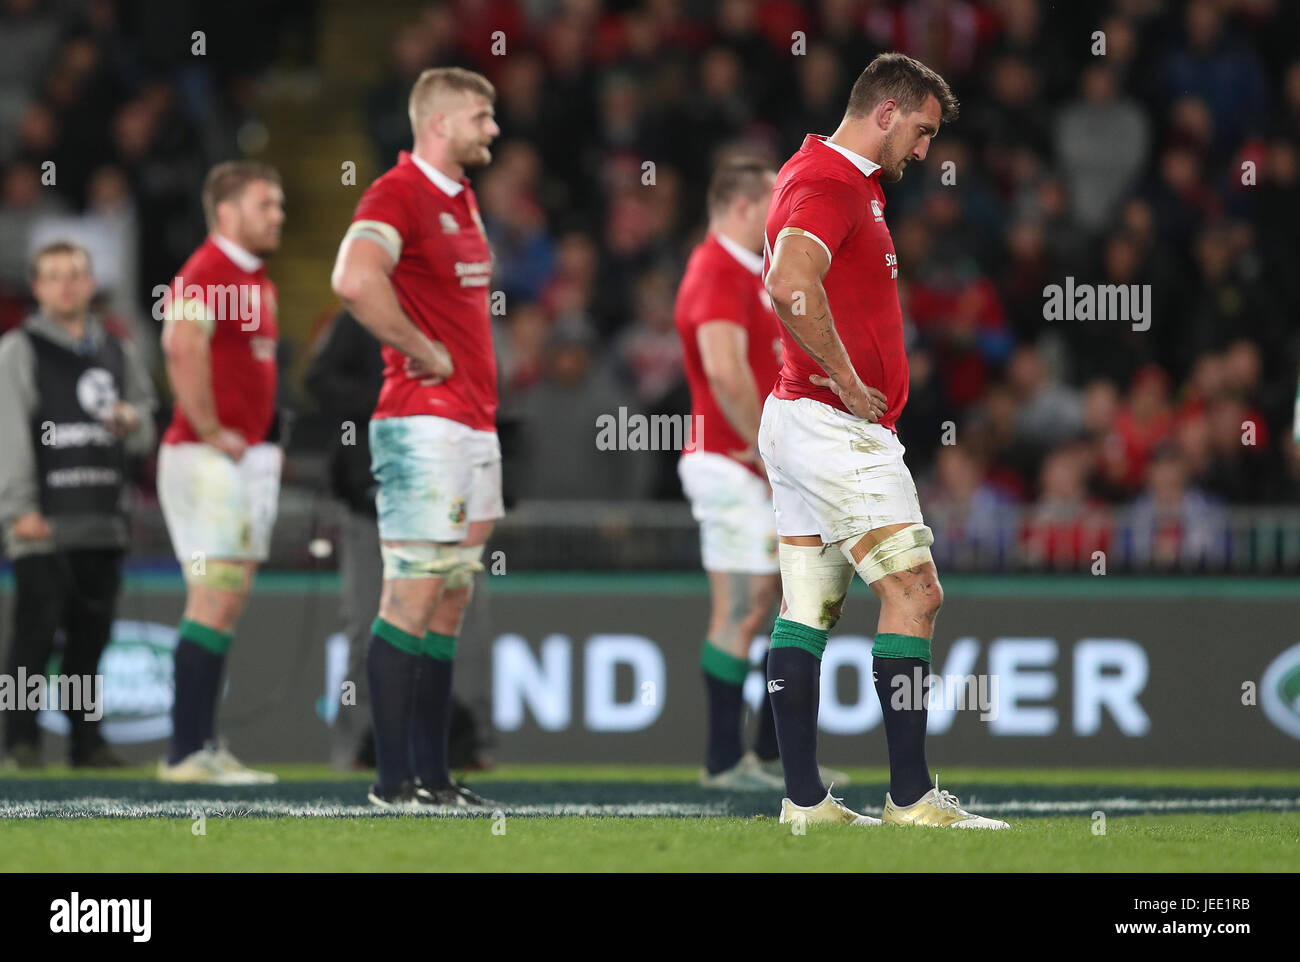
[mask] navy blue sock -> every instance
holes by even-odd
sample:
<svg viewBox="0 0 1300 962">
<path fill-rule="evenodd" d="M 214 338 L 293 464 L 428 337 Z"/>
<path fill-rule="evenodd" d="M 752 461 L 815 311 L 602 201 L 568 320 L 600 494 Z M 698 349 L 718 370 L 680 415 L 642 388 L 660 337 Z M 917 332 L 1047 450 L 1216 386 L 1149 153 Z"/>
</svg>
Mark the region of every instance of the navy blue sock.
<svg viewBox="0 0 1300 962">
<path fill-rule="evenodd" d="M 768 658 L 768 687 L 786 785 L 786 794 L 794 804 L 804 807 L 818 804 L 826 797 L 827 791 L 821 780 L 817 762 L 817 722 L 819 706 L 821 652 L 825 647 L 827 632 L 778 617 L 772 633 L 772 644 Z"/>
<path fill-rule="evenodd" d="M 910 657 L 887 657 L 876 651 L 882 640 L 910 638 L 902 635 L 877 635 L 873 653 L 873 676 L 878 698 L 881 704 L 890 762 L 890 796 L 895 805 L 905 807 L 912 804 L 933 787 L 925 754 L 925 742 L 928 712 L 925 703 L 924 679 L 930 669 L 928 658 Z M 929 642 L 925 639 L 927 656 Z"/>
<path fill-rule="evenodd" d="M 174 654 L 173 677 L 172 736 L 167 758 L 169 764 L 176 764 L 214 738 L 216 709 L 227 651 L 231 640 L 231 635 L 185 619 L 178 628 L 179 639 Z"/>
<path fill-rule="evenodd" d="M 754 752 L 761 761 L 771 761 L 779 758 L 779 748 L 777 740 L 774 717 L 771 705 L 771 697 L 764 688 L 764 695 L 758 710 L 758 725 L 753 745 Z M 766 681 L 769 656 L 769 652 L 765 652 L 760 666 L 762 676 Z"/>
<path fill-rule="evenodd" d="M 374 732 L 378 792 L 382 795 L 394 795 L 404 782 L 414 776 L 411 766 L 410 735 L 419 662 L 420 639 L 377 618 L 371 627 L 373 633 L 367 655 L 367 667 Z"/>
<path fill-rule="evenodd" d="M 750 669 L 748 661 L 723 650 L 706 639 L 701 652 L 701 668 L 705 683 L 708 718 L 708 734 L 706 746 L 706 768 L 709 774 L 717 774 L 734 767 L 742 756 L 743 683 Z"/>
<path fill-rule="evenodd" d="M 411 733 L 411 755 L 412 769 L 425 788 L 435 789 L 449 786 L 451 782 L 449 767 L 449 737 L 452 708 L 452 688 L 455 642 L 454 637 L 429 633 L 425 636 L 416 685 Z"/>
<path fill-rule="evenodd" d="M 719 679 L 704 672 L 708 712 L 708 736 L 706 750 L 706 768 L 710 774 L 717 774 L 734 767 L 739 761 L 743 753 L 741 739 L 742 687 Z"/>
</svg>

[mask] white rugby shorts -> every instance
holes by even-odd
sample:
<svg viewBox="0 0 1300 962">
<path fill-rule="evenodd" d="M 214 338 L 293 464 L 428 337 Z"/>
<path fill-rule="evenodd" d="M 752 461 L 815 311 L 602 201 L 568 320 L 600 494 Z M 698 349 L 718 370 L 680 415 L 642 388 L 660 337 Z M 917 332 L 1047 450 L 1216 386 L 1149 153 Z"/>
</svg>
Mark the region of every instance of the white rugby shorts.
<svg viewBox="0 0 1300 962">
<path fill-rule="evenodd" d="M 494 520 L 503 516 L 501 455 L 496 431 L 476 430 L 454 420 L 435 416 L 419 415 L 371 420 L 369 424 L 372 472 L 379 486 L 376 504 L 381 540 L 458 543 L 466 538 L 470 521 Z"/>
<path fill-rule="evenodd" d="M 713 452 L 698 451 L 682 456 L 677 468 L 684 492 L 691 504 L 693 516 L 700 526 L 703 565 L 706 571 L 769 574 L 779 571 L 776 528 L 769 488 L 762 479 L 732 458 Z"/>
<path fill-rule="evenodd" d="M 198 559 L 265 562 L 269 554 L 271 533 L 277 513 L 283 453 L 278 446 L 267 442 L 249 446 L 238 463 L 207 443 L 191 442 L 160 445 L 157 467 L 157 493 L 175 554 L 183 566 Z"/>
<path fill-rule="evenodd" d="M 915 484 L 903 460 L 904 448 L 893 431 L 809 398 L 785 400 L 769 395 L 764 405 L 759 435 L 759 451 L 765 462 L 773 494 L 777 531 L 780 536 L 819 535 L 825 543 L 836 543 L 879 528 L 902 523 L 923 523 Z"/>
</svg>

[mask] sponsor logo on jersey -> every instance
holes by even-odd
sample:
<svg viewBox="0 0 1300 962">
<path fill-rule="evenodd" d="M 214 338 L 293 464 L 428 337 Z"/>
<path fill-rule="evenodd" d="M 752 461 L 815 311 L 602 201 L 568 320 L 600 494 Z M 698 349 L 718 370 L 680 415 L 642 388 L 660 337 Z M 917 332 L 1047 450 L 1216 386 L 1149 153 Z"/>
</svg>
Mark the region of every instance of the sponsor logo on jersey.
<svg viewBox="0 0 1300 962">
<path fill-rule="evenodd" d="M 484 287 L 490 283 L 492 268 L 491 261 L 481 261 L 477 262 L 455 262 L 454 267 L 455 274 L 459 279 L 462 287 Z"/>
</svg>

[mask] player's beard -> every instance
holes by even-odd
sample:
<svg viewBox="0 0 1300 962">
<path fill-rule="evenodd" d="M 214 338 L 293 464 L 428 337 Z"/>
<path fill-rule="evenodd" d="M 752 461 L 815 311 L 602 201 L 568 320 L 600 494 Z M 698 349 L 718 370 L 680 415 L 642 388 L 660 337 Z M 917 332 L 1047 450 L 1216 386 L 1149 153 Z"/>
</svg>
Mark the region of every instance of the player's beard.
<svg viewBox="0 0 1300 962">
<path fill-rule="evenodd" d="M 255 243 L 247 245 L 246 249 L 259 258 L 264 259 L 273 254 L 277 251 L 280 245 L 280 236 L 278 232 L 277 234 L 267 237 L 261 238 Z"/>
<path fill-rule="evenodd" d="M 478 168 L 488 165 L 492 158 L 489 145 L 476 140 L 459 143 L 454 152 L 454 158 L 459 165 L 466 169 Z"/>
<path fill-rule="evenodd" d="M 902 178 L 904 169 L 908 161 L 907 155 L 895 156 L 895 135 L 892 131 L 883 138 L 880 153 L 882 162 L 881 167 L 881 179 L 887 182 L 899 182 Z"/>
</svg>

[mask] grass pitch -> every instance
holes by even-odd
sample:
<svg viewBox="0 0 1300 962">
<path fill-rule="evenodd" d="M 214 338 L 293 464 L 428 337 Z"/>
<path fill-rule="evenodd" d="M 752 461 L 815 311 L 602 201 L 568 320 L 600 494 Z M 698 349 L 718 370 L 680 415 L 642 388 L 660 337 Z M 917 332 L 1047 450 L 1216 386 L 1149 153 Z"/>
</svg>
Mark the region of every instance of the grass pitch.
<svg viewBox="0 0 1300 962">
<path fill-rule="evenodd" d="M 1300 872 L 1300 772 L 1168 770 L 951 770 L 941 774 L 941 784 L 959 793 L 966 807 L 1013 822 L 1009 833 L 887 828 L 870 830 L 809 826 L 802 836 L 776 822 L 780 794 L 708 792 L 697 787 L 694 770 L 686 767 L 508 766 L 470 781 L 500 805 L 489 815 L 448 817 L 376 813 L 365 806 L 366 779 L 302 765 L 280 767 L 278 785 L 244 788 L 161 785 L 144 768 L 88 778 L 61 768 L 0 778 L 0 870 L 13 872 L 286 871 L 835 871 Z M 879 814 L 887 774 L 879 769 L 857 769 L 843 794 L 848 805 Z"/>
</svg>

